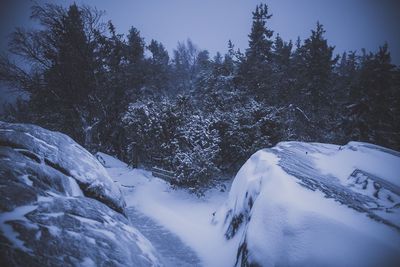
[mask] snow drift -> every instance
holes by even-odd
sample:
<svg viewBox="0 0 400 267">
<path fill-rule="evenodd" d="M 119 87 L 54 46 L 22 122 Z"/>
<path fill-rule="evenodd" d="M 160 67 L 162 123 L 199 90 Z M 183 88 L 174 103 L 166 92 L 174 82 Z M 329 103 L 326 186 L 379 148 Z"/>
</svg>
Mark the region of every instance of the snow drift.
<svg viewBox="0 0 400 267">
<path fill-rule="evenodd" d="M 329 145 L 314 143 L 284 142 L 271 149 L 265 149 L 257 152 L 242 166 L 232 185 L 228 200 L 216 213 L 213 220 L 221 228 L 226 239 L 236 243 L 237 251 L 236 265 L 243 266 L 254 265 L 259 266 L 397 266 L 400 261 L 400 156 L 398 152 L 369 144 L 352 142 L 344 146 Z"/>
<path fill-rule="evenodd" d="M 159 261 L 151 244 L 130 222 L 124 214 L 126 205 L 119 188 L 115 185 L 102 165 L 88 152 L 67 136 L 60 133 L 49 131 L 34 125 L 14 124 L 0 122 L 0 266 L 7 266 L 159 266 Z"/>
</svg>

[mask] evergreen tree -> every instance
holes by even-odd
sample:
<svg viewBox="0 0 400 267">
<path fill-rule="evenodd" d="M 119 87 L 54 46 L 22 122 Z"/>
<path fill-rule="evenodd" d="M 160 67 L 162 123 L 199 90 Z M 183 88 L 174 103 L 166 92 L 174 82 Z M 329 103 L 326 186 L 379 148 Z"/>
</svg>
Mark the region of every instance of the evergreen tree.
<svg viewBox="0 0 400 267">
<path fill-rule="evenodd" d="M 56 37 L 58 51 L 54 59 L 53 65 L 45 74 L 45 81 L 49 92 L 55 93 L 49 95 L 53 105 L 57 102 L 57 108 L 63 107 L 65 114 L 62 120 L 57 120 L 62 131 L 70 133 L 74 139 L 87 145 L 91 142 L 89 133 L 92 122 L 89 121 L 95 116 L 89 95 L 93 96 L 95 87 L 94 71 L 92 67 L 93 53 L 87 40 L 84 31 L 84 27 L 80 11 L 77 6 L 74 4 L 69 7 L 67 14 L 60 19 L 63 26 L 63 32 Z M 43 108 L 43 103 L 39 100 L 39 109 Z M 52 106 L 49 102 L 45 106 Z"/>
<path fill-rule="evenodd" d="M 97 121 L 96 116 L 98 112 L 96 94 L 96 59 L 94 55 L 95 41 L 91 37 L 99 27 L 97 19 L 87 20 L 83 18 L 89 17 L 96 18 L 102 15 L 88 8 L 81 9 L 73 3 L 67 10 L 59 6 L 48 4 L 44 6 L 33 6 L 32 11 L 32 18 L 39 21 L 42 27 L 40 30 L 25 31 L 18 28 L 14 33 L 10 45 L 10 51 L 23 59 L 31 65 L 30 72 L 23 71 L 20 67 L 4 59 L 1 63 L 1 77 L 14 87 L 26 91 L 29 95 L 29 104 L 32 114 L 32 121 L 48 128 L 65 132 L 82 144 L 89 146 L 92 136 L 91 128 Z"/>
<path fill-rule="evenodd" d="M 292 52 L 292 44 L 291 40 L 289 43 L 283 41 L 283 40 L 278 34 L 275 39 L 273 46 L 273 68 L 272 91 L 275 95 L 272 96 L 276 104 L 286 104 L 290 103 L 292 99 L 290 98 L 292 95 L 293 86 L 291 82 L 290 69 L 291 58 Z"/>
<path fill-rule="evenodd" d="M 127 36 L 127 40 L 126 53 L 127 64 L 126 69 L 127 67 L 128 82 L 131 87 L 132 94 L 137 94 L 141 93 L 138 90 L 144 86 L 146 77 L 147 66 L 144 59 L 145 59 L 144 50 L 145 52 L 145 44 L 144 40 L 141 36 L 139 31 L 135 28 L 131 27 Z M 138 95 L 135 96 L 138 97 Z"/>
<path fill-rule="evenodd" d="M 137 63 L 143 60 L 144 58 L 145 43 L 143 39 L 140 35 L 140 31 L 133 27 L 131 27 L 129 31 L 129 33 L 127 37 L 128 42 L 127 45 L 127 58 L 131 64 Z"/>
<path fill-rule="evenodd" d="M 398 70 L 396 71 L 395 66 L 391 63 L 391 59 L 387 43 L 378 49 L 380 50 L 375 54 L 370 53 L 364 55 L 361 60 L 361 65 L 357 84 L 351 87 L 350 98 L 351 104 L 347 106 L 350 112 L 347 123 L 347 133 L 352 139 L 390 146 L 395 146 L 399 141 L 399 123 L 398 118 L 399 112 L 398 103 L 399 89 Z"/>
<path fill-rule="evenodd" d="M 158 95 L 167 95 L 171 89 L 170 80 L 171 70 L 170 72 L 169 57 L 168 52 L 162 44 L 154 40 L 152 40 L 150 44 L 147 48 L 151 53 L 149 72 L 147 75 L 147 79 L 146 84 L 150 87 L 149 91 L 153 92 L 153 94 Z"/>
<path fill-rule="evenodd" d="M 311 36 L 305 40 L 304 44 L 301 51 L 303 62 L 304 77 L 307 82 L 307 87 L 304 88 L 303 95 L 310 96 L 311 100 L 308 104 L 311 106 L 308 108 L 313 114 L 317 114 L 320 109 L 328 105 L 330 94 L 329 89 L 332 71 L 337 60 L 337 58 L 333 58 L 333 53 L 334 47 L 328 45 L 327 41 L 324 37 L 325 30 L 323 29 L 323 25 L 317 22 L 316 30 L 312 30 Z"/>
<path fill-rule="evenodd" d="M 126 55 L 127 45 L 122 34 L 117 34 L 114 26 L 109 20 L 108 25 L 109 36 L 103 35 L 99 35 L 98 41 L 99 45 L 98 53 L 102 63 L 101 68 L 102 75 L 97 88 L 98 94 L 102 107 L 102 111 L 99 116 L 100 120 L 97 126 L 97 139 L 94 141 L 97 142 L 97 149 L 101 150 L 106 153 L 117 156 L 122 159 L 125 159 L 124 150 L 124 130 L 121 124 L 121 116 L 125 111 L 131 100 L 128 93 L 129 85 L 127 79 L 127 53 Z"/>
<path fill-rule="evenodd" d="M 298 44 L 294 59 L 298 69 L 296 71 L 296 83 L 294 88 L 297 92 L 297 101 L 296 105 L 300 108 L 310 124 L 304 127 L 308 127 L 309 136 L 310 140 L 327 141 L 327 134 L 331 131 L 335 110 L 336 108 L 331 100 L 334 95 L 332 88 L 332 78 L 333 70 L 338 59 L 337 57 L 333 57 L 333 53 L 334 47 L 328 45 L 327 41 L 324 36 L 325 31 L 322 25 L 318 22 L 315 30 L 312 30 L 311 36 L 305 40 L 303 45 Z"/>
<path fill-rule="evenodd" d="M 251 31 L 249 35 L 249 46 L 246 52 L 244 61 L 241 65 L 240 74 L 242 78 L 242 82 L 247 86 L 250 91 L 254 93 L 259 97 L 269 100 L 271 96 L 271 89 L 270 85 L 272 70 L 271 62 L 272 60 L 272 47 L 273 43 L 272 39 L 273 31 L 267 28 L 267 21 L 273 16 L 268 13 L 268 7 L 264 4 L 259 4 L 253 14 L 253 21 Z"/>
</svg>

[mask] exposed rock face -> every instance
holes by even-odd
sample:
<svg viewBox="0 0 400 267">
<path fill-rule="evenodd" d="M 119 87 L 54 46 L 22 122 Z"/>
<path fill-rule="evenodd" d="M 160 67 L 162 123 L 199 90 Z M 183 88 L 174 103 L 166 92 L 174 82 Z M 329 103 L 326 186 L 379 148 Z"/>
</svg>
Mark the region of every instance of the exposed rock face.
<svg viewBox="0 0 400 267">
<path fill-rule="evenodd" d="M 7 266 L 101 266 L 158 266 L 159 262 L 151 245 L 130 223 L 124 214 L 125 202 L 118 187 L 114 184 L 101 164 L 88 152 L 64 134 L 49 131 L 34 125 L 0 123 L 0 266 Z"/>
</svg>

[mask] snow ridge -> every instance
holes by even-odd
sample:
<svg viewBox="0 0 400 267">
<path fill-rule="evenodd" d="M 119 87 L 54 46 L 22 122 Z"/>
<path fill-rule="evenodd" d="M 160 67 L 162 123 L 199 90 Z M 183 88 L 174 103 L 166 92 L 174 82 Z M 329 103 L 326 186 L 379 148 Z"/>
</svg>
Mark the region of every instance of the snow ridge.
<svg viewBox="0 0 400 267">
<path fill-rule="evenodd" d="M 374 195 L 369 191 L 358 188 L 349 176 L 356 170 L 363 170 L 367 164 L 368 170 L 392 184 L 396 183 L 395 177 L 400 174 L 394 162 L 399 162 L 399 157 L 382 149 L 354 143 L 344 147 L 322 144 L 311 144 L 295 142 L 284 142 L 271 149 L 264 149 L 254 154 L 239 171 L 234 181 L 227 201 L 216 214 L 214 220 L 228 240 L 233 239 L 236 244 L 238 237 L 236 265 L 258 264 L 262 266 L 273 266 L 277 265 L 290 266 L 395 266 L 400 259 L 399 211 L 399 196 L 392 190 L 381 186 L 379 192 Z M 344 176 L 332 173 L 336 168 L 349 170 Z M 371 165 L 377 155 L 381 160 Z M 323 167 L 325 163 L 331 170 Z M 345 157 L 348 152 L 351 156 Z"/>
</svg>

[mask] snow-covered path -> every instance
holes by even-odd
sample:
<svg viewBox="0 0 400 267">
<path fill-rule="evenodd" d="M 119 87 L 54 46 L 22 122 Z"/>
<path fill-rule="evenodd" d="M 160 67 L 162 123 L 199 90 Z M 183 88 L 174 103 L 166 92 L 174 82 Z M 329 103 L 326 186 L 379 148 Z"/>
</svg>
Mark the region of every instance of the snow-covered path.
<svg viewBox="0 0 400 267">
<path fill-rule="evenodd" d="M 112 179 L 119 184 L 127 204 L 128 214 L 134 226 L 139 229 L 144 236 L 149 239 L 160 255 L 166 266 L 197 266 L 218 267 L 233 266 L 236 258 L 237 242 L 228 242 L 221 233 L 221 229 L 212 223 L 213 214 L 222 204 L 226 200 L 228 192 L 222 192 L 217 188 L 207 191 L 206 196 L 199 198 L 182 189 L 174 190 L 163 180 L 153 177 L 150 172 L 140 169 L 131 169 L 124 163 L 103 153 L 99 153 L 95 156 L 102 162 Z"/>
<path fill-rule="evenodd" d="M 183 243 L 177 236 L 142 213 L 133 207 L 127 208 L 127 214 L 133 225 L 152 243 L 159 255 L 165 267 L 184 266 L 201 266 L 199 259 L 194 251 Z"/>
</svg>

